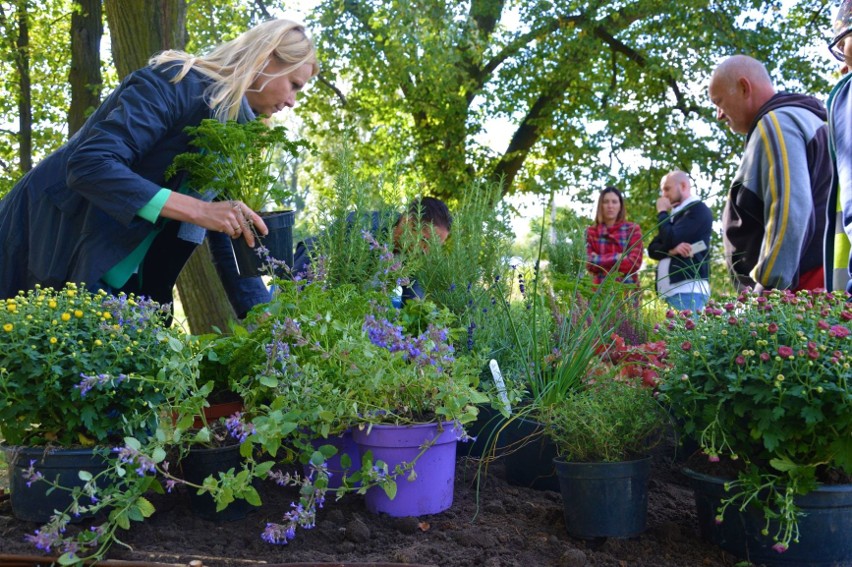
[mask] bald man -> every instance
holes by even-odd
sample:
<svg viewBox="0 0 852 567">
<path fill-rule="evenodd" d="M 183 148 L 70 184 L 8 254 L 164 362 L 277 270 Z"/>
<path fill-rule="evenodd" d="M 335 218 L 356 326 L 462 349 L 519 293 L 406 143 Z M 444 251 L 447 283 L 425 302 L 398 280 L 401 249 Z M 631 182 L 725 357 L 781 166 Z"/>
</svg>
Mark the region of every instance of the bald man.
<svg viewBox="0 0 852 567">
<path fill-rule="evenodd" d="M 680 311 L 688 309 L 697 314 L 703 309 L 710 295 L 710 285 L 709 281 L 710 261 L 709 249 L 713 219 L 711 210 L 691 192 L 691 184 L 688 174 L 675 170 L 665 175 L 661 181 L 661 195 L 656 202 L 658 226 L 658 232 L 648 246 L 648 254 L 653 259 L 658 260 L 656 284 L 658 294 L 672 307 Z"/>
<path fill-rule="evenodd" d="M 751 57 L 736 55 L 722 62 L 712 74 L 709 86 L 709 97 L 717 109 L 717 119 L 726 123 L 732 131 L 746 135 L 745 152 L 731 187 L 723 215 L 723 232 L 726 260 L 737 288 L 817 289 L 824 287 L 823 242 L 826 220 L 826 202 L 832 182 L 832 165 L 829 150 L 825 108 L 821 102 L 810 96 L 786 93 L 777 93 L 763 64 Z"/>
</svg>

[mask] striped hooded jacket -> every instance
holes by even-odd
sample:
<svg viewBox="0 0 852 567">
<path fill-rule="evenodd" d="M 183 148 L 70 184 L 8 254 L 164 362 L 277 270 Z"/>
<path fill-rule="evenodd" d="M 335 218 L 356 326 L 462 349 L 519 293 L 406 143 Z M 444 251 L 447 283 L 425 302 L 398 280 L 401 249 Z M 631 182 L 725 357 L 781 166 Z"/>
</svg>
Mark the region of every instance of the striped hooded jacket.
<svg viewBox="0 0 852 567">
<path fill-rule="evenodd" d="M 735 284 L 739 287 L 761 285 L 766 288 L 796 288 L 800 274 L 819 267 L 823 261 L 823 238 L 826 222 L 826 204 L 833 178 L 833 171 L 829 149 L 825 107 L 817 99 L 805 95 L 778 93 L 761 108 L 746 138 L 744 155 L 729 192 L 723 216 L 723 232 L 726 260 Z"/>
</svg>

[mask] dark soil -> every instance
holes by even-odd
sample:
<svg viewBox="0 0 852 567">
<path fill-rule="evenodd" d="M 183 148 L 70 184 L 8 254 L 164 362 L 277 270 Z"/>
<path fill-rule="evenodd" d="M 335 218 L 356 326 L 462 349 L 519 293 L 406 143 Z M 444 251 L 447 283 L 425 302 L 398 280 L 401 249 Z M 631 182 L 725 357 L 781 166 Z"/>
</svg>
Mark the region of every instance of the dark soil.
<svg viewBox="0 0 852 567">
<path fill-rule="evenodd" d="M 197 518 L 188 507 L 186 494 L 172 494 L 156 502 L 158 513 L 142 524 L 135 524 L 131 532 L 120 535 L 129 548 L 115 545 L 108 556 L 112 559 L 180 564 L 199 558 L 206 567 L 306 563 L 412 564 L 456 567 L 471 566 L 500 567 L 577 566 L 648 567 L 716 567 L 737 565 L 737 560 L 699 539 L 692 493 L 668 451 L 661 449 L 655 457 L 650 484 L 648 524 L 645 534 L 629 540 L 609 539 L 586 541 L 567 536 L 559 493 L 509 486 L 504 479 L 502 462 L 496 460 L 476 490 L 477 461 L 459 458 L 453 507 L 444 513 L 416 518 L 394 518 L 368 513 L 361 497 L 352 494 L 337 502 L 329 501 L 319 514 L 316 529 L 298 532 L 296 539 L 287 546 L 272 546 L 259 538 L 267 521 L 279 521 L 296 496 L 291 489 L 283 490 L 271 483 L 262 487 L 264 506 L 238 521 L 218 523 Z M 0 502 L 0 554 L 38 554 L 23 538 L 39 526 L 13 519 L 7 500 Z"/>
</svg>

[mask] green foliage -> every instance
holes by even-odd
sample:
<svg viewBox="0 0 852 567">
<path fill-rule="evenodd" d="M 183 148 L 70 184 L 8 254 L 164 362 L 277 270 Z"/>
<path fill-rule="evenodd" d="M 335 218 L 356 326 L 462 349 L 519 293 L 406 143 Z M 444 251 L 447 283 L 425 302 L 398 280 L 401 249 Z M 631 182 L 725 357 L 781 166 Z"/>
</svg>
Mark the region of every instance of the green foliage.
<svg viewBox="0 0 852 567">
<path fill-rule="evenodd" d="M 712 68 L 723 56 L 746 52 L 766 62 L 781 88 L 825 94 L 830 60 L 809 57 L 802 47 L 822 45 L 830 14 L 822 0 L 801 1 L 787 13 L 775 2 L 689 0 L 670 5 L 651 0 L 617 3 L 506 1 L 376 0 L 349 2 L 325 0 L 314 13 L 324 77 L 339 87 L 349 86 L 341 97 L 323 88 L 315 88 L 303 106 L 317 115 L 310 119 L 325 126 L 315 134 L 319 140 L 358 139 L 359 177 L 404 167 L 406 189 L 428 187 L 432 193 L 446 197 L 462 195 L 472 179 L 506 180 L 505 190 L 567 189 L 573 195 L 586 195 L 610 182 L 621 186 L 633 202 L 652 203 L 661 174 L 673 167 L 700 172 L 702 177 L 722 186 L 732 177 L 742 138 L 717 125 L 705 91 Z M 510 123 L 505 149 L 492 150 L 481 135 L 491 120 Z M 650 206 L 631 219 L 644 223 L 654 216 Z"/>
<path fill-rule="evenodd" d="M 619 284 L 609 280 L 588 297 L 575 293 L 557 296 L 540 276 L 536 269 L 518 272 L 517 277 L 519 299 L 508 296 L 495 297 L 502 320 L 500 324 L 507 326 L 512 344 L 511 365 L 518 372 L 514 378 L 518 386 L 525 388 L 531 411 L 535 412 L 564 400 L 570 392 L 576 390 L 599 362 L 599 346 L 606 343 L 616 328 L 617 317 L 611 316 L 620 312 L 633 312 L 632 299 L 622 293 Z"/>
<path fill-rule="evenodd" d="M 476 415 L 470 404 L 485 397 L 475 391 L 481 364 L 477 359 L 453 356 L 452 341 L 460 332 L 449 327 L 454 320 L 450 311 L 437 309 L 431 302 L 411 301 L 400 310 L 390 307 L 388 295 L 375 292 L 358 292 L 352 285 L 328 286 L 323 282 L 303 283 L 280 280 L 275 298 L 258 316 L 260 322 L 248 336 L 223 337 L 220 343 L 237 345 L 229 365 L 242 375 L 239 389 L 250 405 L 250 411 L 265 412 L 264 408 L 301 414 L 299 425 L 324 436 L 335 434 L 364 421 L 419 422 L 440 419 L 468 423 Z"/>
<path fill-rule="evenodd" d="M 605 376 L 599 376 L 581 388 L 568 394 L 566 399 L 545 409 L 541 416 L 546 427 L 545 432 L 555 442 L 559 455 L 570 461 L 583 462 L 610 462 L 625 461 L 646 456 L 648 452 L 660 439 L 660 431 L 665 421 L 665 412 L 654 398 L 652 389 L 644 386 L 637 380 L 632 381 Z"/>
<path fill-rule="evenodd" d="M 696 319 L 675 316 L 661 331 L 661 336 L 669 345 L 671 367 L 660 388 L 675 416 L 683 421 L 686 434 L 696 437 L 712 461 L 726 455 L 743 460 L 746 471 L 740 475 L 737 494 L 728 500 L 750 499 L 767 487 L 784 494 L 785 487 L 795 493 L 807 493 L 825 467 L 838 467 L 852 474 L 852 389 L 850 385 L 850 325 L 852 306 L 844 295 L 809 292 L 793 293 L 777 290 L 760 294 L 749 293 L 708 303 L 709 310 Z M 781 529 L 775 536 L 781 545 L 789 545 L 795 531 L 794 505 L 791 498 L 782 498 Z M 768 517 L 779 512 L 774 506 L 779 503 L 772 501 L 763 503 Z"/>
<path fill-rule="evenodd" d="M 58 511 L 28 539 L 41 549 L 61 553 L 60 564 L 67 565 L 104 558 L 112 544 L 120 540 L 119 532 L 151 516 L 155 509 L 147 497 L 151 492 L 164 493 L 163 481 L 169 490 L 181 481 L 167 459 L 176 459 L 207 432 L 206 428 L 194 435 L 186 434 L 210 389 L 197 386 L 198 368 L 204 347 L 203 343 L 176 331 L 156 329 L 163 316 L 152 311 L 152 304 L 129 297 L 111 298 L 102 293 L 90 298 L 85 292 L 68 294 L 74 287 L 66 287 L 64 297 L 37 289 L 47 303 L 41 310 L 57 310 L 56 327 L 73 327 L 73 318 L 64 321 L 60 313 L 70 313 L 83 324 L 90 316 L 62 310 L 70 306 L 85 311 L 88 304 L 102 303 L 99 325 L 90 327 L 94 340 L 103 337 L 105 350 L 113 350 L 128 363 L 156 367 L 155 374 L 128 373 L 126 378 L 119 380 L 105 374 L 96 376 L 97 381 L 81 380 L 90 390 L 79 399 L 71 378 L 64 395 L 75 402 L 75 407 L 63 406 L 62 416 L 70 426 L 52 441 L 61 445 L 66 434 L 74 434 L 77 413 L 84 413 L 89 404 L 97 405 L 100 398 L 109 399 L 109 404 L 98 410 L 98 425 L 109 434 L 103 439 L 98 438 L 95 430 L 89 435 L 99 443 L 92 450 L 106 462 L 106 468 L 96 474 L 81 472 L 79 476 L 85 483 L 72 489 L 58 483 L 48 471 L 42 472 L 33 461 L 24 474 L 29 483 L 47 483 L 52 491 L 68 492 L 72 502 L 66 509 Z M 90 529 L 68 530 L 68 524 L 81 516 L 93 518 Z M 52 417 L 44 408 L 45 424 L 53 426 Z M 152 345 L 165 350 L 155 360 Z M 18 423 L 23 425 L 36 417 L 23 415 Z M 10 383 L 2 384 L 4 397 L 8 398 Z M 26 311 L 18 296 L 16 311 Z M 58 406 L 63 404 L 55 395 L 49 402 Z M 66 337 L 72 335 L 67 329 L 55 335 Z M 56 299 L 57 307 L 50 307 L 50 294 Z M 7 411 L 1 418 L 4 424 L 10 423 Z M 222 489 L 236 490 L 233 483 Z M 49 370 L 43 377 L 50 380 Z M 82 343 L 79 351 L 87 350 Z M 19 400 L 9 400 L 20 406 Z"/>
<path fill-rule="evenodd" d="M 246 328 L 217 340 L 217 355 L 232 368 L 239 390 L 247 401 L 247 415 L 236 419 L 248 442 L 275 457 L 285 448 L 285 460 L 296 460 L 310 467 L 306 477 L 286 475 L 276 478 L 284 486 L 299 487 L 299 513 L 286 515 L 283 524 L 268 524 L 264 539 L 284 544 L 294 536 L 296 527 L 312 527 L 317 505 L 329 490 L 325 460 L 336 452 L 329 444 L 315 449 L 314 440 L 335 437 L 355 427 L 368 427 L 374 423 L 454 422 L 461 436 L 464 424 L 476 420 L 476 405 L 489 400 L 477 387 L 482 361 L 472 356 L 456 356 L 452 345 L 462 332 L 452 327 L 455 320 L 451 312 L 426 301 L 410 301 L 400 309 L 391 308 L 388 292 L 360 289 L 352 284 L 331 285 L 326 281 L 275 280 L 277 292 L 269 304 L 250 313 Z M 358 469 L 343 461 L 342 487 L 333 490 L 340 496 L 347 492 L 364 492 L 371 486 L 381 486 L 391 498 L 395 494 L 397 478 L 411 474 L 416 459 L 390 470 L 388 465 L 366 453 Z"/>
<path fill-rule="evenodd" d="M 3 402 L 0 412 L 0 432 L 7 443 L 36 445 L 54 443 L 61 446 L 88 445 L 114 440 L 124 434 L 133 435 L 156 423 L 158 407 L 174 392 L 167 370 L 173 351 L 182 349 L 183 333 L 165 327 L 167 311 L 149 300 L 123 295 L 116 297 L 102 292 L 92 293 L 73 284 L 59 290 L 39 287 L 6 300 L 0 313 L 0 390 Z"/>
<path fill-rule="evenodd" d="M 297 155 L 300 149 L 308 146 L 302 141 L 289 141 L 287 129 L 282 126 L 269 127 L 259 119 L 242 123 L 235 121 L 220 122 L 213 119 L 204 119 L 199 126 L 185 128 L 191 138 L 190 144 L 196 147 L 198 151 L 179 154 L 165 173 L 167 179 L 182 171 L 188 172 L 190 187 L 202 194 L 212 192 L 220 200 L 240 200 L 253 210 L 258 211 L 271 204 L 276 207 L 291 197 L 288 185 L 280 184 L 280 173 L 287 161 Z"/>
<path fill-rule="evenodd" d="M 37 10 L 31 2 L 16 2 L 9 4 L 0 17 L 0 90 L 0 122 L 5 126 L 0 131 L 0 196 L 4 195 L 24 172 L 20 169 L 20 102 L 31 109 L 32 115 L 32 160 L 36 162 L 65 142 L 67 112 L 70 101 L 70 86 L 67 79 L 70 68 L 70 50 L 69 43 L 72 0 L 45 0 L 38 3 Z M 29 63 L 28 80 L 32 87 L 30 100 L 21 100 L 21 70 L 22 56 L 27 57 Z M 28 45 L 21 51 L 17 46 L 21 18 L 28 23 Z"/>
<path fill-rule="evenodd" d="M 573 284 L 586 280 L 586 252 L 585 229 L 593 223 L 589 220 L 579 216 L 573 210 L 563 208 L 557 210 L 557 218 L 550 229 L 551 233 L 545 237 L 544 248 L 545 255 L 549 262 L 549 272 L 554 281 L 554 288 L 566 290 L 576 288 Z"/>
</svg>

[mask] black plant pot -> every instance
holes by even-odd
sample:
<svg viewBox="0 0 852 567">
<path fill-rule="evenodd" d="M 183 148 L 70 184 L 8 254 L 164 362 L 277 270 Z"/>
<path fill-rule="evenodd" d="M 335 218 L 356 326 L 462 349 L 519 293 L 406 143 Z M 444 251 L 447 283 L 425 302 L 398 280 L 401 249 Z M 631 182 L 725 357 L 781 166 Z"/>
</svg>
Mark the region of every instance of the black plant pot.
<svg viewBox="0 0 852 567">
<path fill-rule="evenodd" d="M 459 443 L 457 451 L 458 457 L 483 458 L 501 456 L 502 448 L 506 444 L 505 437 L 499 435 L 500 430 L 507 421 L 500 412 L 494 409 L 489 405 L 480 405 L 477 420 L 467 426 L 467 434 L 473 439 L 463 443 Z"/>
<path fill-rule="evenodd" d="M 218 473 L 225 472 L 231 469 L 240 470 L 243 461 L 238 444 L 229 446 L 208 448 L 192 447 L 181 462 L 185 479 L 191 483 L 201 485 L 208 476 L 218 477 Z M 237 499 L 229 504 L 225 509 L 217 512 L 215 499 L 208 493 L 198 494 L 197 489 L 191 488 L 189 496 L 190 508 L 196 515 L 205 519 L 216 521 L 232 521 L 245 518 L 247 514 L 256 508 L 244 500 Z"/>
<path fill-rule="evenodd" d="M 717 511 L 722 499 L 732 496 L 724 490 L 725 480 L 686 469 L 682 470 L 689 479 L 694 493 L 700 534 L 703 539 L 742 559 L 769 567 L 836 567 L 852 565 L 852 494 L 852 484 L 824 485 L 805 495 L 795 497 L 795 504 L 805 514 L 798 519 L 799 540 L 782 553 L 774 551 L 772 537 L 760 534 L 765 526 L 764 513 L 756 507 L 748 506 L 741 512 L 736 505 L 726 510 L 722 523 L 716 523 Z M 777 524 L 771 521 L 769 528 L 770 535 L 776 532 Z"/>
<path fill-rule="evenodd" d="M 43 523 L 48 522 L 55 510 L 65 511 L 72 502 L 71 494 L 65 490 L 56 489 L 51 491 L 51 485 L 41 481 L 32 482 L 29 487 L 25 475 L 32 461 L 34 469 L 46 479 L 68 489 L 84 486 L 85 482 L 79 478 L 79 472 L 86 471 L 94 476 L 108 468 L 108 461 L 100 454 L 91 449 L 52 449 L 47 453 L 44 447 L 20 447 L 6 449 L 10 487 L 10 501 L 13 514 L 19 520 Z M 71 522 L 79 522 L 87 516 L 72 515 Z"/>
<path fill-rule="evenodd" d="M 648 483 L 651 457 L 632 461 L 587 463 L 568 462 L 558 457 L 554 462 L 559 479 L 566 529 L 571 536 L 590 539 L 600 537 L 633 537 L 644 531 L 646 526 L 648 499 Z"/>
<path fill-rule="evenodd" d="M 542 490 L 559 491 L 559 482 L 553 462 L 557 455 L 556 447 L 550 438 L 544 435 L 542 424 L 533 420 L 522 418 L 514 418 L 503 426 L 497 440 L 500 452 L 504 454 L 505 469 L 507 482 L 512 485 Z"/>
<path fill-rule="evenodd" d="M 288 267 L 293 265 L 293 238 L 292 234 L 295 212 L 291 210 L 271 213 L 266 213 L 261 215 L 269 231 L 266 236 L 257 236 L 254 248 L 249 247 L 244 238 L 238 238 L 231 241 L 240 277 L 255 277 L 269 273 L 264 267 L 269 261 L 258 254 L 259 246 L 265 247 L 272 258 L 284 262 Z M 280 270 L 276 270 L 276 275 L 283 277 L 287 275 Z"/>
</svg>

